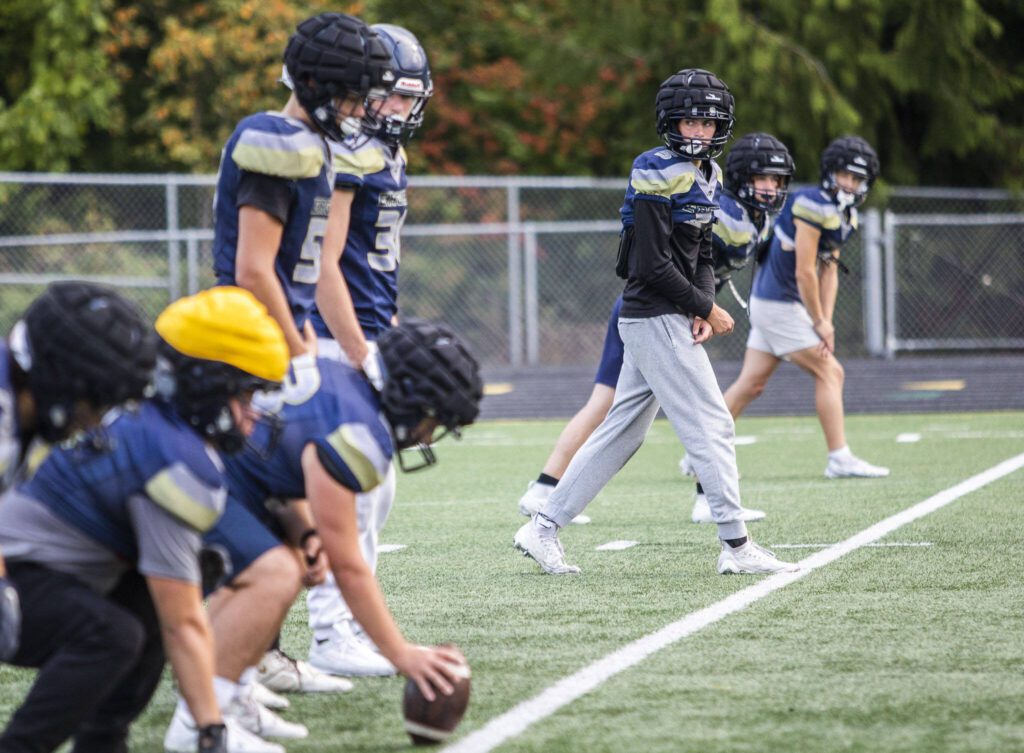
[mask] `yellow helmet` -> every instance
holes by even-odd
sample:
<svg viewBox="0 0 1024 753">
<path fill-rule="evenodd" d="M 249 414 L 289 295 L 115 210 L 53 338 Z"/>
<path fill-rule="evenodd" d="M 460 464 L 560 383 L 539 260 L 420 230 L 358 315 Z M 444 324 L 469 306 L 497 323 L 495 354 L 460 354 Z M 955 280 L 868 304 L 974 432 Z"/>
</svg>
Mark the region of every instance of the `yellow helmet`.
<svg viewBox="0 0 1024 753">
<path fill-rule="evenodd" d="M 176 351 L 193 358 L 224 363 L 268 382 L 280 383 L 286 375 L 289 363 L 289 351 L 282 330 L 261 302 L 249 291 L 236 287 L 222 285 L 176 301 L 167 307 L 155 321 L 156 332 Z"/>
</svg>

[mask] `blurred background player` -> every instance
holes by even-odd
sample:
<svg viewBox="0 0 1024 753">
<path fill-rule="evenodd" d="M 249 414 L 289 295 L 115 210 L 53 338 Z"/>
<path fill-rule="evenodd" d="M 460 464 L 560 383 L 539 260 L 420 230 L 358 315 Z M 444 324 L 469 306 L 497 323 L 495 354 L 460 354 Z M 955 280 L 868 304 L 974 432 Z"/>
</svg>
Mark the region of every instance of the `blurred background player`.
<svg viewBox="0 0 1024 753">
<path fill-rule="evenodd" d="M 161 677 L 166 650 L 182 693 L 197 721 L 188 750 L 240 750 L 246 733 L 232 728 L 233 749 L 215 696 L 212 679 L 213 646 L 199 588 L 200 535 L 218 519 L 224 504 L 223 467 L 216 452 L 238 451 L 253 423 L 248 404 L 254 390 L 279 385 L 287 367 L 287 348 L 279 327 L 250 293 L 225 286 L 174 302 L 156 321 L 163 361 L 154 379 L 158 397 L 106 415 L 102 424 L 51 450 L 34 474 L 7 493 L 0 507 L 0 540 L 9 553 L 11 575 L 22 597 L 24 624 L 22 644 L 12 663 L 40 669 L 30 693 L 0 738 L 0 751 L 51 751 L 71 735 L 75 737 L 74 751 L 126 751 L 129 726 L 148 703 Z M 135 352 L 97 361 L 108 378 L 126 378 L 139 396 L 153 366 L 156 339 L 133 327 Z"/>
<path fill-rule="evenodd" d="M 820 186 L 794 192 L 779 217 L 765 263 L 757 269 L 750 305 L 751 329 L 740 375 L 724 394 L 731 413 L 736 418 L 761 393 L 782 359 L 793 362 L 813 377 L 815 386 L 815 406 L 826 440 L 829 455 L 824 475 L 829 478 L 888 476 L 889 469 L 875 466 L 851 454 L 845 435 L 843 399 L 844 370 L 835 356 L 835 332 L 832 321 L 837 293 L 840 250 L 858 228 L 857 206 L 863 202 L 880 169 L 874 149 L 861 137 L 847 136 L 833 140 L 822 153 Z"/>
<path fill-rule="evenodd" d="M 748 303 L 736 289 L 731 279 L 733 272 L 743 269 L 755 254 L 765 250 L 771 239 L 774 218 L 785 205 L 794 168 L 794 162 L 786 146 L 771 135 L 764 133 L 750 133 L 737 140 L 730 150 L 726 161 L 724 189 L 720 197 L 712 239 L 712 249 L 715 266 L 716 291 L 728 286 L 739 304 L 746 310 Z M 713 519 L 706 495 L 698 481 L 691 518 L 694 523 L 712 523 Z M 744 521 L 754 521 L 766 517 L 762 511 L 744 508 Z M 689 475 L 694 475 L 688 456 L 684 456 L 681 467 Z M 726 404 L 730 405 L 727 393 Z"/>
<path fill-rule="evenodd" d="M 148 328 L 137 309 L 112 289 L 85 282 L 54 282 L 30 305 L 6 341 L 0 339 L 0 493 L 12 485 L 25 456 L 37 436 L 43 444 L 61 441 L 77 431 L 97 423 L 109 407 L 140 396 L 150 377 L 152 353 L 144 346 L 149 338 Z M 20 612 L 17 592 L 7 578 L 4 560 L 0 553 L 0 661 L 6 661 L 16 652 L 20 630 Z"/>
<path fill-rule="evenodd" d="M 412 32 L 398 26 L 379 24 L 372 26 L 389 53 L 396 82 L 383 104 L 368 140 L 332 143 L 335 184 L 324 248 L 324 266 L 316 297 L 317 306 L 312 319 L 319 338 L 319 353 L 362 369 L 374 386 L 382 387 L 375 341 L 396 322 L 402 227 L 407 216 L 407 158 L 404 146 L 423 123 L 425 108 L 434 91 L 427 54 Z M 339 593 L 331 574 L 325 583 L 309 589 L 307 601 L 312 636 L 308 662 L 321 671 L 344 676 L 389 676 L 396 670 L 369 642 Z M 395 499 L 395 472 L 392 466 L 380 485 L 373 490 L 357 494 L 362 552 L 372 572 L 376 569 L 378 537 Z"/>
<path fill-rule="evenodd" d="M 209 600 L 216 641 L 218 694 L 227 714 L 261 735 L 289 738 L 305 737 L 305 727 L 283 721 L 249 697 L 242 674 L 259 658 L 276 635 L 302 585 L 322 580 L 328 565 L 355 616 L 392 666 L 418 683 L 425 694 L 432 697 L 431 686 L 448 691 L 454 653 L 409 644 L 395 624 L 360 545 L 363 527 L 356 496 L 371 490 L 387 478 L 394 454 L 408 448 L 420 448 L 428 465 L 435 461 L 430 446 L 437 429 L 453 433 L 476 419 L 482 388 L 478 365 L 451 331 L 441 326 L 412 320 L 384 333 L 379 341 L 388 379 L 379 394 L 362 373 L 334 359 L 319 358 L 319 388 L 300 401 L 289 396 L 282 410 L 283 432 L 271 448 L 271 429 L 259 427 L 248 450 L 227 460 L 230 493 L 225 515 L 205 540 L 226 553 L 232 565 L 232 576 Z M 165 739 L 177 739 L 179 728 L 188 724 L 186 709 L 180 705 Z M 281 747 L 269 744 L 254 751 L 279 751 Z M 180 750 L 168 742 L 167 750 Z"/>
<path fill-rule="evenodd" d="M 392 80 L 386 51 L 375 33 L 357 18 L 337 13 L 324 13 L 300 23 L 288 43 L 284 57 L 286 79 L 291 82 L 292 92 L 282 112 L 262 112 L 242 119 L 224 147 L 217 183 L 215 206 L 214 268 L 219 284 L 242 286 L 254 293 L 281 326 L 293 358 L 311 350 L 314 334 L 306 325 L 320 276 L 321 252 L 333 185 L 330 153 L 324 137 L 339 140 L 358 134 L 366 117 L 367 95 L 376 90 L 378 107 Z"/>
<path fill-rule="evenodd" d="M 716 210 L 712 241 L 716 294 L 727 284 L 742 307 L 746 308 L 746 302 L 731 283 L 732 273 L 745 267 L 756 248 L 763 246 L 771 238 L 771 218 L 779 212 L 785 202 L 794 168 L 793 161 L 784 144 L 767 134 L 756 133 L 744 136 L 733 145 L 726 162 L 725 185 Z M 536 514 L 554 489 L 573 456 L 604 418 L 611 406 L 618 377 L 622 367 L 623 347 L 617 324 L 622 303 L 621 295 L 613 306 L 594 387 L 588 402 L 570 421 L 561 434 L 538 479 L 531 481 L 519 502 L 519 513 L 529 516 Z M 706 498 L 699 486 L 691 518 L 696 523 L 712 523 L 713 519 Z M 764 512 L 744 507 L 742 519 L 748 522 L 764 518 Z M 590 522 L 589 516 L 580 515 L 573 519 L 573 524 Z M 683 469 L 693 475 L 684 456 Z"/>
<path fill-rule="evenodd" d="M 578 573 L 580 568 L 567 564 L 557 531 L 580 513 L 640 447 L 661 405 L 679 437 L 689 450 L 706 486 L 722 544 L 718 572 L 773 572 L 792 568 L 749 540 L 742 516 L 733 443 L 734 427 L 704 348 L 696 347 L 715 334 L 727 334 L 733 329 L 733 318 L 714 302 L 714 281 L 711 237 L 721 172 L 713 161 L 729 138 L 733 122 L 733 98 L 726 85 L 708 71 L 685 68 L 662 82 L 656 97 L 657 130 L 666 145 L 649 150 L 635 159 L 622 211 L 623 232 L 616 272 L 627 278 L 618 327 L 625 349 L 622 369 L 608 416 L 579 450 L 541 511 L 515 533 L 514 545 L 537 562 L 546 573 Z"/>
</svg>

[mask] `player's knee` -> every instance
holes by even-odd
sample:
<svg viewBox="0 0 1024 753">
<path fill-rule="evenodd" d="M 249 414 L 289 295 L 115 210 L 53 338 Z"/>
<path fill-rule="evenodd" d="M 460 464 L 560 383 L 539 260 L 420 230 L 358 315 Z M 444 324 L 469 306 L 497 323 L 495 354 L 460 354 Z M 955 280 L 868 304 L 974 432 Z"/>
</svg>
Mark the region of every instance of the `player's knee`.
<svg viewBox="0 0 1024 753">
<path fill-rule="evenodd" d="M 279 546 L 265 552 L 244 571 L 238 585 L 257 591 L 264 597 L 292 601 L 297 595 L 301 587 L 302 572 L 296 559 L 286 547 Z"/>
<path fill-rule="evenodd" d="M 843 385 L 845 378 L 845 370 L 839 361 L 833 357 L 830 360 L 831 377 L 833 381 L 839 385 Z"/>
<path fill-rule="evenodd" d="M 146 643 L 146 633 L 142 622 L 130 614 L 119 610 L 108 615 L 92 634 L 91 639 L 97 657 L 102 659 L 104 665 L 109 671 L 111 675 L 115 676 L 135 666 L 141 656 Z"/>
</svg>

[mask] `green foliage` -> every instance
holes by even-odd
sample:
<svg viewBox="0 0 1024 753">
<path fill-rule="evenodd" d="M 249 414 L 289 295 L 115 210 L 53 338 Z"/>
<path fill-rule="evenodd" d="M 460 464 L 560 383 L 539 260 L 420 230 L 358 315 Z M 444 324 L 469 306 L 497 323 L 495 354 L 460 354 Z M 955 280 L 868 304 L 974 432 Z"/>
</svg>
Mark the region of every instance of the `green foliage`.
<svg viewBox="0 0 1024 753">
<path fill-rule="evenodd" d="M 430 56 L 437 86 L 424 129 L 412 146 L 415 168 L 420 172 L 623 175 L 636 153 L 654 144 L 652 101 L 659 81 L 680 67 L 695 66 L 714 70 L 730 85 L 738 101 L 737 134 L 764 129 L 781 137 L 794 150 L 800 180 L 816 179 L 819 152 L 832 136 L 860 132 L 879 148 L 885 179 L 893 183 L 1024 186 L 1024 63 L 1018 41 L 1024 34 L 1024 4 L 1010 0 L 778 0 L 699 0 L 671 5 L 649 0 L 550 0 L 498 3 L 488 0 L 368 0 L 339 7 L 323 0 L 300 4 L 297 0 L 158 0 L 140 5 L 122 0 L 8 0 L 0 42 L 0 169 L 169 170 L 213 171 L 222 142 L 239 119 L 253 110 L 279 107 L 285 92 L 274 85 L 285 40 L 298 20 L 320 10 L 343 10 L 407 26 L 419 36 Z"/>
</svg>

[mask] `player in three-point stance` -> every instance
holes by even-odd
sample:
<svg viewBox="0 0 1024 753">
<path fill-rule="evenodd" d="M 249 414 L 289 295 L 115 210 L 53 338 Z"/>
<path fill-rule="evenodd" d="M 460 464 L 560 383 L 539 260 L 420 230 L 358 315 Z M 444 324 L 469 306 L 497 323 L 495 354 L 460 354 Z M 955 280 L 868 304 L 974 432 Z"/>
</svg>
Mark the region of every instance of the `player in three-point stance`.
<svg viewBox="0 0 1024 753">
<path fill-rule="evenodd" d="M 102 423 L 57 446 L 0 503 L 0 541 L 9 555 L 11 576 L 22 597 L 25 630 L 14 664 L 39 668 L 36 682 L 0 738 L 3 753 L 53 751 L 70 736 L 81 753 L 126 751 L 130 724 L 146 707 L 160 679 L 167 654 L 194 722 L 183 751 L 245 751 L 246 732 L 227 726 L 214 694 L 212 637 L 200 593 L 199 538 L 218 518 L 224 505 L 223 467 L 215 449 L 225 452 L 239 449 L 252 423 L 249 401 L 254 390 L 279 385 L 288 365 L 287 349 L 279 327 L 249 292 L 225 286 L 172 304 L 156 320 L 162 362 L 153 380 L 157 397 L 105 414 Z M 127 325 L 135 333 L 133 353 L 117 353 L 86 325 L 73 332 L 87 341 L 93 366 L 136 397 L 150 381 L 156 345 L 149 329 Z M 126 333 L 125 318 L 111 315 L 104 324 L 114 332 Z"/>
<path fill-rule="evenodd" d="M 713 161 L 729 138 L 733 122 L 733 98 L 726 85 L 708 71 L 685 68 L 663 82 L 656 97 L 657 129 L 666 145 L 645 152 L 635 159 L 622 211 L 623 230 L 616 272 L 627 279 L 618 326 L 625 348 L 623 364 L 610 413 L 573 458 L 559 484 L 539 512 L 515 534 L 514 544 L 550 574 L 577 573 L 579 568 L 566 562 L 557 531 L 584 509 L 641 445 L 661 406 L 691 456 L 705 488 L 721 541 L 718 572 L 773 572 L 793 568 L 750 540 L 742 516 L 734 447 L 734 427 L 702 343 L 715 334 L 728 334 L 734 327 L 732 317 L 714 301 L 715 289 L 711 237 L 721 172 Z"/>
<path fill-rule="evenodd" d="M 483 390 L 476 362 L 447 328 L 411 320 L 383 334 L 379 341 L 387 376 L 381 393 L 360 372 L 334 359 L 318 358 L 318 386 L 307 393 L 286 391 L 281 416 L 283 429 L 276 441 L 271 427 L 259 426 L 248 449 L 226 461 L 230 491 L 224 516 L 206 538 L 206 544 L 223 552 L 232 569 L 209 600 L 216 645 L 217 692 L 223 706 L 249 730 L 284 739 L 306 737 L 306 727 L 282 720 L 253 700 L 241 676 L 268 648 L 301 588 L 322 582 L 329 568 L 351 611 L 388 662 L 416 682 L 428 696 L 434 687 L 449 693 L 455 655 L 445 649 L 430 649 L 409 643 L 397 628 L 361 547 L 356 495 L 374 490 L 387 477 L 394 455 L 406 448 L 420 447 L 430 463 L 434 458 L 429 446 L 438 428 L 454 432 L 475 420 Z M 170 741 L 189 720 L 180 708 L 166 737 Z M 281 748 L 269 743 L 253 750 L 268 753 Z"/>
</svg>

